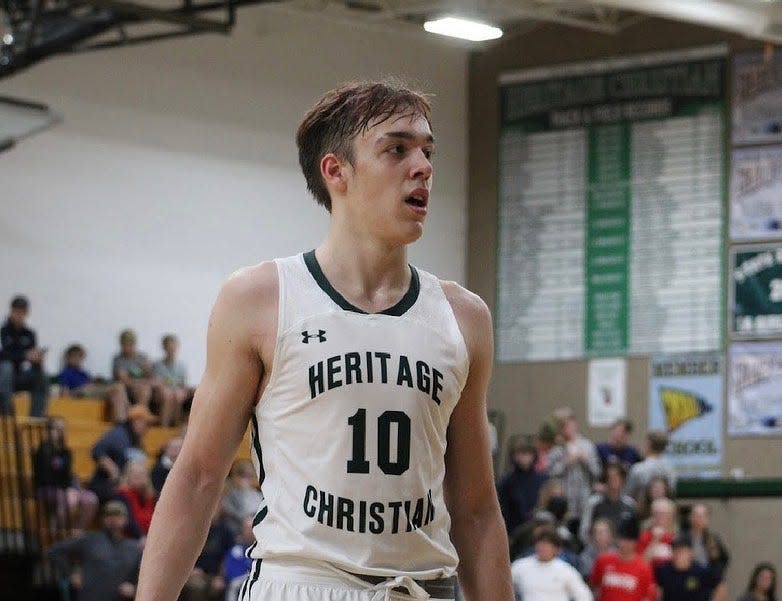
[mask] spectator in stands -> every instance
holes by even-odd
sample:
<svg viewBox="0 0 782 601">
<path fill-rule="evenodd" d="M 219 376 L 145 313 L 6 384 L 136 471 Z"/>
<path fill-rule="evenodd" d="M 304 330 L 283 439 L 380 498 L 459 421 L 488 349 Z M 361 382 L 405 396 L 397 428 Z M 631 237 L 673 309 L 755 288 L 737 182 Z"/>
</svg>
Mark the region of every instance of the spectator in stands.
<svg viewBox="0 0 782 601">
<path fill-rule="evenodd" d="M 694 561 L 692 542 L 689 534 L 681 533 L 672 542 L 673 554 L 671 560 L 655 567 L 654 572 L 657 583 L 660 590 L 660 601 L 724 601 L 727 595 L 726 586 L 720 575 Z"/>
<path fill-rule="evenodd" d="M 248 517 L 252 517 L 258 512 L 263 501 L 263 496 L 258 487 L 257 478 L 253 464 L 249 460 L 241 459 L 235 461 L 230 472 L 228 481 L 222 502 L 224 519 L 225 523 L 234 535 L 238 534 L 244 521 Z"/>
<path fill-rule="evenodd" d="M 153 371 L 160 384 L 161 408 L 161 425 L 166 426 L 173 426 L 180 422 L 183 405 L 188 401 L 192 400 L 193 390 L 187 386 L 186 368 L 182 362 L 177 360 L 178 340 L 173 334 L 166 334 L 162 339 L 162 346 L 164 353 L 164 357 L 153 365 Z"/>
<path fill-rule="evenodd" d="M 663 498 L 673 499 L 674 495 L 666 477 L 653 477 L 645 487 L 638 503 L 638 515 L 644 528 L 649 525 L 645 522 L 651 517 L 651 505 L 656 499 Z"/>
<path fill-rule="evenodd" d="M 239 594 L 241 586 L 251 570 L 252 561 L 246 554 L 248 548 L 255 540 L 252 528 L 252 518 L 248 517 L 243 523 L 239 534 L 234 545 L 228 552 L 224 558 L 223 563 L 223 575 L 226 585 L 226 590 L 225 601 L 238 601 Z"/>
<path fill-rule="evenodd" d="M 554 527 L 562 542 L 562 547 L 573 555 L 567 558 L 574 566 L 578 567 L 577 554 L 582 550 L 583 546 L 576 536 L 571 530 L 566 521 L 566 517 L 568 513 L 568 506 L 566 496 L 553 496 L 548 499 L 545 509 L 554 519 Z"/>
<path fill-rule="evenodd" d="M 565 497 L 565 487 L 562 480 L 554 478 L 550 478 L 542 485 L 538 498 L 536 508 L 545 510 L 548 505 L 550 499 L 554 497 Z"/>
<path fill-rule="evenodd" d="M 737 601 L 776 601 L 776 571 L 773 565 L 767 562 L 763 562 L 756 565 L 753 569 L 746 592 Z"/>
<path fill-rule="evenodd" d="M 10 414 L 14 413 L 11 399 L 14 391 L 29 391 L 31 395 L 30 415 L 36 417 L 45 415 L 48 401 L 49 385 L 43 364 L 47 348 L 37 346 L 35 331 L 26 326 L 30 305 L 27 297 L 19 295 L 13 298 L 10 305 L 10 310 L 7 320 L 0 329 L 0 413 Z"/>
<path fill-rule="evenodd" d="M 509 456 L 510 468 L 500 481 L 498 488 L 498 498 L 508 534 L 513 532 L 517 527 L 530 519 L 538 499 L 541 488 L 547 479 L 546 475 L 535 471 L 536 455 L 535 447 L 524 437 L 516 436 L 511 439 L 509 446 Z"/>
<path fill-rule="evenodd" d="M 672 554 L 671 544 L 676 535 L 676 505 L 672 500 L 665 498 L 659 498 L 652 503 L 651 514 L 651 522 L 649 527 L 642 531 L 638 544 L 638 552 L 654 567 L 670 559 Z"/>
<path fill-rule="evenodd" d="M 129 511 L 129 518 L 126 533 L 131 538 L 144 538 L 148 532 L 157 499 L 157 495 L 147 471 L 145 460 L 136 459 L 127 462 L 123 470 L 122 477 L 116 490 L 116 499 L 126 504 Z"/>
<path fill-rule="evenodd" d="M 92 531 L 52 545 L 48 552 L 50 558 L 61 574 L 70 578 L 73 585 L 79 590 L 78 601 L 107 601 L 123 599 L 133 599 L 135 591 L 142 550 L 135 541 L 124 539 L 123 532 L 128 519 L 126 507 L 121 503 L 113 501 L 106 504 L 103 510 L 103 528 L 98 531 Z M 74 570 L 77 564 L 80 569 Z"/>
<path fill-rule="evenodd" d="M 150 472 L 151 481 L 158 495 L 162 490 L 163 486 L 168 475 L 181 450 L 183 442 L 183 436 L 175 436 L 167 441 L 159 456 Z"/>
<path fill-rule="evenodd" d="M 709 529 L 710 519 L 709 509 L 703 503 L 698 503 L 692 506 L 688 518 L 688 531 L 691 537 L 695 561 L 710 568 L 719 575 L 723 575 L 729 562 L 729 554 L 720 537 Z"/>
<path fill-rule="evenodd" d="M 234 544 L 234 536 L 224 522 L 221 505 L 218 503 L 213 513 L 210 525 L 203 548 L 183 589 L 185 601 L 217 601 L 222 599 L 225 593 L 226 583 L 222 571 L 222 563 L 225 556 Z"/>
<path fill-rule="evenodd" d="M 535 466 L 535 470 L 548 475 L 549 467 L 549 452 L 556 446 L 557 440 L 557 430 L 555 425 L 553 419 L 548 419 L 543 421 L 538 430 L 535 443 L 537 455 Z"/>
<path fill-rule="evenodd" d="M 527 601 L 592 601 L 592 594 L 575 568 L 558 557 L 561 545 L 561 540 L 555 531 L 549 528 L 543 528 L 535 535 L 535 553 L 530 556 L 514 561 L 511 567 L 511 571 L 514 589 L 517 599 Z"/>
<path fill-rule="evenodd" d="M 675 490 L 676 484 L 676 473 L 669 461 L 662 456 L 669 442 L 668 435 L 660 431 L 650 431 L 647 435 L 647 441 L 646 456 L 644 460 L 633 465 L 628 476 L 625 493 L 639 501 L 639 497 L 649 482 L 655 477 L 662 477 L 666 479 L 671 490 Z"/>
<path fill-rule="evenodd" d="M 535 537 L 543 529 L 553 530 L 560 539 L 560 547 L 558 557 L 578 570 L 580 564 L 579 557 L 573 546 L 573 535 L 550 510 L 537 510 L 530 521 L 519 527 L 509 538 L 509 545 L 512 560 L 533 555 L 535 551 L 534 546 Z M 566 503 L 563 497 L 552 497 L 548 506 L 555 506 L 560 503 Z M 565 514 L 562 509 L 560 515 Z"/>
<path fill-rule="evenodd" d="M 598 556 L 588 581 L 595 592 L 597 601 L 655 601 L 657 593 L 652 568 L 636 551 L 637 542 L 639 537 L 639 527 L 636 518 L 627 518 L 621 522 L 617 530 L 617 551 L 604 553 Z"/>
<path fill-rule="evenodd" d="M 154 394 L 159 391 L 159 384 L 154 377 L 151 365 L 146 355 L 136 349 L 137 339 L 134 330 L 127 329 L 120 332 L 120 353 L 113 358 L 112 367 L 112 373 L 114 380 L 124 385 L 129 399 L 132 404 L 138 404 L 149 408 Z"/>
<path fill-rule="evenodd" d="M 628 442 L 633 429 L 633 425 L 631 421 L 623 418 L 615 421 L 609 429 L 608 437 L 608 441 L 597 445 L 597 451 L 601 460 L 604 470 L 609 463 L 619 463 L 624 469 L 626 473 L 631 469 L 632 465 L 641 461 L 641 457 L 637 449 Z"/>
<path fill-rule="evenodd" d="M 98 498 L 92 491 L 82 488 L 72 470 L 72 454 L 66 443 L 66 421 L 59 417 L 50 417 L 47 421 L 47 432 L 33 455 L 34 481 L 37 497 L 50 514 L 56 517 L 56 530 L 71 529 L 73 534 L 86 530 L 92 523 L 98 511 Z"/>
<path fill-rule="evenodd" d="M 119 424 L 107 432 L 97 441 L 92 450 L 92 457 L 96 464 L 96 468 L 88 487 L 95 492 L 102 504 L 112 498 L 119 481 L 120 476 L 127 462 L 136 459 L 147 459 L 141 443 L 144 435 L 155 418 L 144 405 L 135 405 L 129 409 L 127 422 Z"/>
<path fill-rule="evenodd" d="M 609 518 L 615 529 L 623 519 L 629 517 L 637 517 L 635 500 L 623 493 L 625 481 L 625 471 L 621 464 L 612 462 L 607 465 L 604 474 L 605 484 L 603 491 L 592 495 L 587 502 L 581 521 L 579 531 L 579 537 L 585 544 L 588 538 L 588 534 L 593 521 L 600 518 Z"/>
<path fill-rule="evenodd" d="M 579 571 L 586 580 L 591 573 L 596 559 L 601 554 L 616 550 L 614 536 L 614 524 L 608 518 L 598 518 L 592 523 L 589 540 L 586 546 L 579 555 Z"/>
<path fill-rule="evenodd" d="M 118 382 L 108 383 L 97 378 L 93 378 L 83 367 L 83 363 L 86 357 L 86 350 L 80 344 L 73 344 L 67 348 L 64 354 L 64 366 L 58 377 L 58 383 L 61 389 L 61 394 L 79 397 L 88 397 L 106 399 L 112 407 L 112 419 L 116 422 L 126 421 L 129 402 L 124 385 Z"/>
<path fill-rule="evenodd" d="M 577 418 L 570 408 L 559 409 L 555 414 L 561 439 L 561 443 L 549 452 L 549 476 L 563 479 L 568 508 L 568 521 L 571 531 L 577 532 L 579 523 L 591 493 L 593 484 L 601 476 L 602 468 L 594 444 L 579 434 Z"/>
</svg>

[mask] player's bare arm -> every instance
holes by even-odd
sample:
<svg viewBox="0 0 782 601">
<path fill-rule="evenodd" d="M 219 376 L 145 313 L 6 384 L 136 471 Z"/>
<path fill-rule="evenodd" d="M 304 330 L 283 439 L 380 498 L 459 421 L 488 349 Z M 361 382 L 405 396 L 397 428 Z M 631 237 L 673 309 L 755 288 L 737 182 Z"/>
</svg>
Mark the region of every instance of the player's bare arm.
<svg viewBox="0 0 782 601">
<path fill-rule="evenodd" d="M 277 275 L 274 263 L 264 263 L 235 273 L 224 285 L 213 308 L 208 327 L 206 369 L 195 394 L 183 448 L 169 475 L 154 514 L 143 557 L 136 601 L 176 601 L 206 538 L 212 512 L 218 500 L 235 453 L 247 427 L 262 384 L 264 364 L 270 367 L 276 333 L 277 307 Z"/>
<path fill-rule="evenodd" d="M 453 309 L 466 343 L 470 361 L 469 374 L 462 394 L 449 422 L 446 458 L 445 497 L 452 520 L 452 538 L 460 559 L 459 575 L 461 587 L 468 601 L 491 599 L 497 601 L 513 601 L 507 538 L 496 495 L 489 446 L 486 398 L 493 357 L 493 334 L 491 316 L 487 306 L 478 296 L 451 282 L 443 282 L 443 289 Z"/>
</svg>

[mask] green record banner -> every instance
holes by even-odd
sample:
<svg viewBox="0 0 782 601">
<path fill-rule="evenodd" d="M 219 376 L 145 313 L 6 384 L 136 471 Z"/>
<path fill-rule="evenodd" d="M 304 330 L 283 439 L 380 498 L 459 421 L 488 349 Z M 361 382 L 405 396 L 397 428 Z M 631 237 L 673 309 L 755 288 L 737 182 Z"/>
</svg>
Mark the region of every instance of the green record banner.
<svg viewBox="0 0 782 601">
<path fill-rule="evenodd" d="M 782 244 L 735 248 L 731 252 L 731 333 L 737 337 L 747 338 L 777 336 L 782 334 Z"/>
<path fill-rule="evenodd" d="M 726 83 L 725 47 L 713 47 L 553 66 L 503 75 L 500 80 L 501 122 L 499 149 L 496 344 L 498 362 L 513 362 L 715 350 L 721 347 L 724 324 L 723 212 L 725 191 Z"/>
</svg>

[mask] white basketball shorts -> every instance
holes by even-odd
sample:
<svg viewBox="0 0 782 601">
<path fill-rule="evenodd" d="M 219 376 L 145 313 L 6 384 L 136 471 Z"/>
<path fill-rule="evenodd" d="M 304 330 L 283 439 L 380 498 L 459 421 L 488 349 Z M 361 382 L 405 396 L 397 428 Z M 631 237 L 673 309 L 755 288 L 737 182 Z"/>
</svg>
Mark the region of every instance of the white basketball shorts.
<svg viewBox="0 0 782 601">
<path fill-rule="evenodd" d="M 426 589 L 435 592 L 437 587 L 424 586 L 408 577 L 390 578 L 374 584 L 363 580 L 359 577 L 324 563 L 302 560 L 256 559 L 246 583 L 241 588 L 239 601 L 424 601 L 455 601 L 452 593 L 445 596 L 433 596 Z"/>
</svg>

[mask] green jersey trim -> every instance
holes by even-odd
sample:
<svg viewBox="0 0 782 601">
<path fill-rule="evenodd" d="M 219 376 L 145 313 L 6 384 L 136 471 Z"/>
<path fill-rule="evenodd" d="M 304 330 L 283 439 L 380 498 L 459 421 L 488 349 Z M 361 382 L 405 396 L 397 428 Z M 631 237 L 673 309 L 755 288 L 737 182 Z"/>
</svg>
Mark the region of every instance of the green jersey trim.
<svg viewBox="0 0 782 601">
<path fill-rule="evenodd" d="M 368 314 L 367 312 L 355 306 L 342 296 L 329 282 L 322 270 L 315 255 L 315 249 L 303 254 L 304 261 L 309 271 L 319 286 L 338 306 L 344 310 L 362 314 Z M 418 298 L 420 291 L 420 282 L 418 273 L 414 265 L 409 265 L 411 273 L 411 281 L 407 293 L 394 305 L 378 313 L 395 317 L 401 316 L 413 306 Z"/>
</svg>

